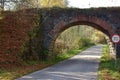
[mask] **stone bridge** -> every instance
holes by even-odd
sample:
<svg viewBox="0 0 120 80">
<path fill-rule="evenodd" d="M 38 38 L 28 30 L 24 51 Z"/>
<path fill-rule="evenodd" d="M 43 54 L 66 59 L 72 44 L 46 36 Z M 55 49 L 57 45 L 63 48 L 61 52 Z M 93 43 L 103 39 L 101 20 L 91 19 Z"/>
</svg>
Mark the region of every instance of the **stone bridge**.
<svg viewBox="0 0 120 80">
<path fill-rule="evenodd" d="M 113 34 L 117 34 L 120 35 L 120 8 L 99 8 L 83 9 L 69 8 L 65 9 L 61 8 L 55 8 L 51 9 L 47 9 L 43 10 L 43 12 L 41 9 L 39 12 L 41 13 L 41 12 L 42 11 L 42 14 L 41 14 L 40 15 L 42 20 L 41 21 L 41 25 L 43 28 L 43 42 L 42 46 L 44 49 L 48 49 L 51 53 L 52 52 L 54 45 L 56 39 L 61 33 L 62 32 L 70 27 L 77 25 L 88 25 L 95 28 L 96 29 L 97 29 L 104 33 L 111 39 L 111 38 Z M 120 43 L 117 43 L 117 57 L 120 57 Z M 113 44 L 114 46 L 114 43 Z"/>
<path fill-rule="evenodd" d="M 113 34 L 117 34 L 120 35 L 120 7 L 116 8 L 95 8 L 87 9 L 67 8 L 61 8 L 53 7 L 55 8 L 51 8 L 33 9 L 29 9 L 21 10 L 13 12 L 7 11 L 1 13 L 3 16 L 1 20 L 0 18 L 0 62 L 1 64 L 12 63 L 17 63 L 18 59 L 21 57 L 25 59 L 30 59 L 29 57 L 33 56 L 33 59 L 37 59 L 36 60 L 40 59 L 44 59 L 48 56 L 52 57 L 53 53 L 52 53 L 54 48 L 54 44 L 57 38 L 62 32 L 70 27 L 77 25 L 88 25 L 102 32 L 108 36 L 113 48 L 115 44 L 111 42 L 111 38 Z M 120 41 L 117 45 L 116 49 L 117 51 L 117 57 L 119 57 L 120 59 Z M 36 24 L 34 26 L 34 23 L 38 23 Z M 45 55 L 47 54 L 45 53 L 51 53 L 49 54 Z"/>
</svg>

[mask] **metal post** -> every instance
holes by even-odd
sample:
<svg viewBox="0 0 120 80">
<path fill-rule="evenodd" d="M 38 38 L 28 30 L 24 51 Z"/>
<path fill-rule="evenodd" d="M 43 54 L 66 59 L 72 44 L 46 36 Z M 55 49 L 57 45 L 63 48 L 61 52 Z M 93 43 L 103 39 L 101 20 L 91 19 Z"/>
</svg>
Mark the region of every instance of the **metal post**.
<svg viewBox="0 0 120 80">
<path fill-rule="evenodd" d="M 117 43 L 115 43 L 115 69 L 117 66 Z"/>
<path fill-rule="evenodd" d="M 117 67 L 117 43 L 119 43 L 120 41 L 120 36 L 118 34 L 114 34 L 112 37 L 112 42 L 116 45 L 114 46 L 115 48 L 114 52 L 115 50 L 115 67 Z"/>
</svg>

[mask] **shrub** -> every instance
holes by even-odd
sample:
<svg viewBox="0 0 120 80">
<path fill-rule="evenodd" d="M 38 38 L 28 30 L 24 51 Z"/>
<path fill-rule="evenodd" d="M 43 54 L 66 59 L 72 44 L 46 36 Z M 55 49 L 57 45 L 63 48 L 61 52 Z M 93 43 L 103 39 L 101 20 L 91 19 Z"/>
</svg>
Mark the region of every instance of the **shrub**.
<svg viewBox="0 0 120 80">
<path fill-rule="evenodd" d="M 79 48 L 86 47 L 93 44 L 89 38 L 82 38 L 84 37 L 80 38 L 78 42 Z"/>
</svg>

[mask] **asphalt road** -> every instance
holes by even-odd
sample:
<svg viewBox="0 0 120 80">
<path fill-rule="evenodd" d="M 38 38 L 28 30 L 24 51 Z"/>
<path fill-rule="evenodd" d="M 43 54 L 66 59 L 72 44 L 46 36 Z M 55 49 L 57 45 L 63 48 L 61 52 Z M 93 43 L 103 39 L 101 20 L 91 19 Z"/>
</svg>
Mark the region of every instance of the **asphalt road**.
<svg viewBox="0 0 120 80">
<path fill-rule="evenodd" d="M 102 51 L 102 46 L 98 45 L 100 46 L 94 46 L 90 48 L 75 56 L 67 60 L 60 62 L 57 64 L 52 66 L 39 71 L 37 71 L 33 73 L 26 75 L 18 79 L 15 80 L 97 80 L 97 73 L 99 64 Z"/>
</svg>

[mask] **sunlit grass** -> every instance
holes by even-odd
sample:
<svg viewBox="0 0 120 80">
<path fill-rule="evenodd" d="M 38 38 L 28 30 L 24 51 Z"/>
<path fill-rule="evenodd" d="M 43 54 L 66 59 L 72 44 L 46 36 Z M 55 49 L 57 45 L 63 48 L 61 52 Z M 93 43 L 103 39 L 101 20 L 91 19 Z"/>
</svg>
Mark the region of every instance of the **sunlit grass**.
<svg viewBox="0 0 120 80">
<path fill-rule="evenodd" d="M 115 60 L 111 58 L 109 54 L 109 50 L 108 46 L 104 46 L 103 51 L 103 52 L 100 64 L 99 69 L 99 79 L 97 80 L 120 80 L 120 65 L 119 60 L 116 66 L 115 64 Z"/>
<path fill-rule="evenodd" d="M 86 49 L 90 47 L 91 46 L 93 45 L 88 45 L 90 46 L 82 47 L 81 49 L 77 49 L 71 50 L 63 54 L 58 55 L 60 56 L 55 56 L 52 61 L 53 63 L 57 63 L 57 62 L 65 60 L 72 57 Z"/>
</svg>

